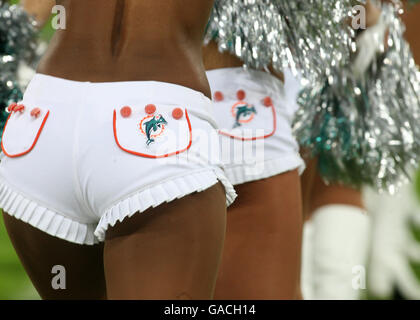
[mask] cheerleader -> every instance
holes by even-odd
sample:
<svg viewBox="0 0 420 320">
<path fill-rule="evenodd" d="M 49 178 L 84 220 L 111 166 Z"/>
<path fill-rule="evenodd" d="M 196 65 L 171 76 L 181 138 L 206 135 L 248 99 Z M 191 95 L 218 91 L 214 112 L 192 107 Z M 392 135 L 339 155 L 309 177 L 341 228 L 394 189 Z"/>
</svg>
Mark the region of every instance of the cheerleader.
<svg viewBox="0 0 420 320">
<path fill-rule="evenodd" d="M 202 36 L 213 1 L 187 1 L 167 3 L 148 1 L 93 0 L 89 1 L 68 0 L 56 2 L 64 6 L 67 20 L 66 29 L 57 30 L 22 99 L 11 104 L 2 139 L 3 157 L 0 164 L 0 202 L 7 231 L 25 269 L 43 299 L 212 299 L 225 233 L 226 206 L 234 200 L 235 192 L 212 153 L 218 152 L 218 145 L 211 145 L 210 138 L 215 135 L 210 89 L 207 82 L 201 55 Z M 61 270 L 62 283 L 53 285 L 56 270 Z M 27 0 L 24 4 L 29 8 L 41 2 Z"/>
<path fill-rule="evenodd" d="M 373 25 L 357 36 L 358 51 L 352 63 L 331 75 L 334 81 L 326 81 L 303 91 L 300 100 L 304 107 L 299 112 L 295 123 L 297 135 L 302 145 L 309 148 L 313 154 L 318 155 L 318 162 L 310 166 L 316 168 L 307 172 L 306 183 L 313 186 L 306 194 L 306 211 L 312 215 L 306 226 L 305 235 L 303 278 L 306 297 L 317 299 L 358 299 L 366 288 L 367 254 L 370 237 L 370 224 L 361 199 L 361 187 L 370 187 L 383 192 L 395 193 L 407 180 L 407 174 L 418 161 L 419 151 L 417 139 L 419 132 L 417 128 L 419 109 L 418 84 L 418 71 L 414 64 L 409 47 L 403 39 L 404 27 L 398 15 L 402 4 L 396 1 L 392 5 L 384 4 L 381 12 L 369 3 L 367 7 L 368 16 L 372 16 Z M 304 125 L 311 123 L 307 130 Z"/>
<path fill-rule="evenodd" d="M 296 66 L 300 62 L 301 72 L 306 76 L 322 65 L 321 52 L 324 47 L 334 46 L 333 40 L 318 32 L 321 28 L 317 21 L 307 21 L 309 27 L 301 29 L 299 22 L 306 19 L 308 12 L 319 18 L 321 23 L 329 22 L 328 28 L 340 30 L 338 24 L 332 23 L 329 17 L 340 4 L 330 3 L 325 7 L 323 1 L 314 1 L 306 5 L 301 2 L 300 11 L 283 1 L 263 1 L 253 4 L 244 2 L 216 1 L 212 17 L 209 23 L 204 51 L 204 61 L 213 96 L 215 116 L 219 127 L 222 160 L 227 176 L 238 192 L 238 201 L 228 209 L 225 247 L 215 293 L 216 299 L 300 299 L 300 268 L 302 225 L 302 209 L 300 175 L 304 169 L 304 163 L 299 153 L 299 146 L 292 133 L 292 123 L 297 106 L 296 96 L 300 86 L 286 65 Z M 305 46 L 322 38 L 321 47 L 311 48 Z M 307 41 L 298 42 L 302 47 L 287 41 L 301 37 Z M 312 70 L 306 70 L 303 61 L 311 61 Z M 287 55 L 290 50 L 297 53 L 293 58 Z"/>
</svg>

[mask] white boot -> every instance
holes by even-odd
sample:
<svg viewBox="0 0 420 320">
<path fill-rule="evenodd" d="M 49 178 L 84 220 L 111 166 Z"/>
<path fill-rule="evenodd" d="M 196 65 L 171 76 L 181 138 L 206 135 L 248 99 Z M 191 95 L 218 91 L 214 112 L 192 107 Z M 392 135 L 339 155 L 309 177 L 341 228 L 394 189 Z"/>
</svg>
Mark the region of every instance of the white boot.
<svg viewBox="0 0 420 320">
<path fill-rule="evenodd" d="M 369 243 L 369 232 L 370 230 L 369 219 L 364 210 L 357 207 L 346 205 L 330 205 L 319 208 L 315 211 L 311 220 L 310 255 L 310 271 L 311 275 L 307 277 L 311 282 L 310 298 L 315 299 L 330 300 L 334 299 L 349 300 L 358 299 L 365 288 L 366 262 Z"/>
<path fill-rule="evenodd" d="M 313 300 L 312 283 L 312 257 L 311 255 L 313 250 L 312 247 L 312 240 L 313 228 L 311 220 L 309 220 L 304 223 L 303 232 L 302 247 L 301 270 L 301 289 L 302 295 L 304 300 Z"/>
<path fill-rule="evenodd" d="M 413 236 L 412 229 L 413 226 L 420 230 L 420 208 L 414 186 L 411 183 L 400 188 L 398 193 L 392 196 L 384 194 L 382 195 L 368 189 L 364 191 L 364 201 L 369 212 L 372 218 L 372 241 L 368 277 L 368 289 L 371 296 L 378 299 L 392 299 L 396 288 L 405 299 L 420 300 L 420 281 L 411 267 L 410 262 L 420 265 L 420 243 L 417 238 Z"/>
</svg>

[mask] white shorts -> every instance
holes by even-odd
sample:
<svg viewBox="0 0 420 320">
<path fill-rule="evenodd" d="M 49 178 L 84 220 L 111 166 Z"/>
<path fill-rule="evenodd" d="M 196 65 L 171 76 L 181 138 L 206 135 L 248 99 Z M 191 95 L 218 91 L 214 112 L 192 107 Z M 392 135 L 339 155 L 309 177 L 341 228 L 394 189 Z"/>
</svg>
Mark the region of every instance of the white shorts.
<svg viewBox="0 0 420 320">
<path fill-rule="evenodd" d="M 297 108 L 295 100 L 297 90 L 294 90 L 298 82 L 290 84 L 287 93 L 282 82 L 277 78 L 265 72 L 240 68 L 226 68 L 208 71 L 207 76 L 209 80 L 213 95 L 215 115 L 219 130 L 222 162 L 225 168 L 225 172 L 231 183 L 235 185 L 266 178 L 296 169 L 302 174 L 304 167 L 304 163 L 300 156 L 298 145 L 292 134 L 291 126 L 294 114 Z"/>
<path fill-rule="evenodd" d="M 78 82 L 37 74 L 31 82 L 20 105 L 12 111 L 5 127 L 1 142 L 3 151 L 0 167 L 0 207 L 9 214 L 53 236 L 80 244 L 93 244 L 103 240 L 108 227 L 136 213 L 208 188 L 221 181 L 226 191 L 228 205 L 233 201 L 236 195 L 231 185 L 224 175 L 217 157 L 219 146 L 208 142 L 213 134 L 218 139 L 212 115 L 212 101 L 200 93 L 178 85 L 151 81 L 104 83 Z"/>
</svg>

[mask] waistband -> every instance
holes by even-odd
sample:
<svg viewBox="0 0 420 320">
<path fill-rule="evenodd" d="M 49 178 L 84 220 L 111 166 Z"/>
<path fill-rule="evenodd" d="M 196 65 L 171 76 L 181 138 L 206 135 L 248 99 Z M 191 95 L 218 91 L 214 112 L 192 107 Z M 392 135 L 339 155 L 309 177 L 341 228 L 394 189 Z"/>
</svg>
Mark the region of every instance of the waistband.
<svg viewBox="0 0 420 320">
<path fill-rule="evenodd" d="M 126 101 L 134 103 L 137 101 L 149 101 L 156 104 L 182 105 L 188 109 L 189 113 L 210 122 L 216 127 L 213 114 L 212 101 L 202 93 L 180 85 L 170 83 L 155 81 L 130 81 L 108 82 L 84 82 L 64 79 L 52 76 L 41 74 L 36 74 L 29 84 L 24 95 L 24 100 L 40 99 L 58 103 L 64 100 L 69 100 L 83 97 L 89 101 L 103 101 L 119 103 Z"/>
<path fill-rule="evenodd" d="M 220 88 L 227 88 L 232 87 L 232 83 L 245 89 L 272 95 L 275 96 L 284 96 L 284 84 L 281 80 L 269 73 L 264 71 L 250 69 L 242 67 L 236 67 L 232 68 L 223 68 L 211 70 L 206 72 L 209 81 L 212 88 L 216 85 Z"/>
</svg>

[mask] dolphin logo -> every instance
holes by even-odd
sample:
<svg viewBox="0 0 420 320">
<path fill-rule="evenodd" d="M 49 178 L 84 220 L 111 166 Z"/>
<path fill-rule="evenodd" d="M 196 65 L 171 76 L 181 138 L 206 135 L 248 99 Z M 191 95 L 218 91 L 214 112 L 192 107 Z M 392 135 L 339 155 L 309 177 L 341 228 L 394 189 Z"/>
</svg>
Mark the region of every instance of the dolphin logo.
<svg viewBox="0 0 420 320">
<path fill-rule="evenodd" d="M 252 105 L 243 105 L 236 108 L 236 116 L 235 123 L 233 127 L 234 128 L 241 126 L 240 120 L 242 119 L 240 118 L 246 117 L 252 114 L 257 114 L 257 112 L 254 106 Z"/>
<path fill-rule="evenodd" d="M 157 117 L 153 117 L 148 121 L 144 124 L 144 129 L 147 139 L 147 140 L 146 144 L 149 145 L 155 141 L 152 137 L 153 132 L 155 132 L 164 125 L 168 124 L 166 120 L 161 115 Z"/>
</svg>

